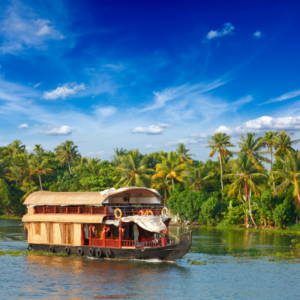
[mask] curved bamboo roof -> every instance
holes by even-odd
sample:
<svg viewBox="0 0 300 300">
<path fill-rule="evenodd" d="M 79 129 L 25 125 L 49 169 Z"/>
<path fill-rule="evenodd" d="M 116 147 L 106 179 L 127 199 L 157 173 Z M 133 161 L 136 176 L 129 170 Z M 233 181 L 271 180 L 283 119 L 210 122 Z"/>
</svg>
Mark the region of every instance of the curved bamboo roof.
<svg viewBox="0 0 300 300">
<path fill-rule="evenodd" d="M 91 215 L 81 214 L 83 215 L 77 214 L 27 214 L 22 217 L 22 222 L 26 223 L 35 222 L 44 222 L 65 223 L 103 223 L 103 219 L 107 216 L 105 215 Z"/>
<path fill-rule="evenodd" d="M 41 191 L 35 192 L 29 195 L 26 199 L 23 204 L 26 205 L 102 205 L 105 200 L 109 197 L 117 195 L 119 196 L 131 194 L 131 195 L 138 194 L 144 196 L 154 196 L 161 199 L 159 192 L 153 189 L 144 188 L 140 187 L 127 187 L 129 188 L 111 189 L 106 190 L 99 192 L 57 192 Z"/>
</svg>

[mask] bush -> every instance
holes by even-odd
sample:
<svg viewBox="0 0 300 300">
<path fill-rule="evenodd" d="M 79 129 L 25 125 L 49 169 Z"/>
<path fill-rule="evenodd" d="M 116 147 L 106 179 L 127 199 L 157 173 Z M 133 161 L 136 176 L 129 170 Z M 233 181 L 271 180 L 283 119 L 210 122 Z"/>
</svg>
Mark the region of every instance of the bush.
<svg viewBox="0 0 300 300">
<path fill-rule="evenodd" d="M 295 220 L 296 215 L 295 214 L 295 205 L 293 199 L 285 199 L 283 203 L 278 205 L 275 209 L 273 214 L 273 218 L 277 225 L 279 229 L 283 228 L 286 229 L 288 224 L 292 224 Z"/>
<path fill-rule="evenodd" d="M 221 221 L 222 216 L 222 212 L 226 209 L 226 205 L 224 203 L 220 203 L 217 197 L 212 196 L 206 201 L 201 205 L 201 208 L 199 216 L 199 223 L 205 225 L 205 224 L 212 225 Z"/>
<path fill-rule="evenodd" d="M 186 190 L 181 192 L 177 190 L 176 190 L 171 194 L 173 195 L 169 198 L 168 203 L 173 211 L 178 214 L 181 219 L 191 221 L 191 222 L 198 219 L 199 213 L 202 205 L 208 197 L 207 198 L 207 193 L 203 191 L 197 192 L 189 190 Z"/>
</svg>

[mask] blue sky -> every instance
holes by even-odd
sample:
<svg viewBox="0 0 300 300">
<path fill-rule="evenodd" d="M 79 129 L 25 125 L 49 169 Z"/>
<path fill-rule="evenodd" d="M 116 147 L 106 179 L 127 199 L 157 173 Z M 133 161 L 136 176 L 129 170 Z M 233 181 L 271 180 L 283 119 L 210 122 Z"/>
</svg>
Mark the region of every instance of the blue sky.
<svg viewBox="0 0 300 300">
<path fill-rule="evenodd" d="M 235 143 L 241 134 L 250 131 L 262 134 L 265 130 L 286 129 L 295 133 L 295 137 L 299 137 L 300 121 L 300 76 L 299 1 L 86 1 L 1 1 L 0 12 L 0 147 L 19 138 L 31 151 L 35 144 L 41 144 L 50 151 L 67 139 L 75 142 L 83 155 L 109 159 L 114 148 L 139 149 L 143 154 L 159 150 L 172 151 L 180 141 L 185 143 L 197 159 L 207 160 L 209 150 L 205 148 L 207 138 L 217 131 L 222 131 L 231 135 Z"/>
</svg>

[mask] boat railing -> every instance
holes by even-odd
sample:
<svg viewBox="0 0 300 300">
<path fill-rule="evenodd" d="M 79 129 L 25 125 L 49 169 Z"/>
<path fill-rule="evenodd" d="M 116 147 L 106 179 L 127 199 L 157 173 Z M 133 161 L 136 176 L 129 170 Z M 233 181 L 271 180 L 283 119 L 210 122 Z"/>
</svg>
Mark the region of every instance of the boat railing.
<svg viewBox="0 0 300 300">
<path fill-rule="evenodd" d="M 34 214 L 101 214 L 107 215 L 107 219 L 111 220 L 116 219 L 116 211 L 118 211 L 118 217 L 124 217 L 138 215 L 144 215 L 152 216 L 150 215 L 157 216 L 162 214 L 169 215 L 169 209 L 157 204 L 155 205 L 128 205 L 100 206 L 102 207 L 94 206 L 87 206 L 89 207 L 83 206 L 38 206 L 34 207 Z"/>
</svg>

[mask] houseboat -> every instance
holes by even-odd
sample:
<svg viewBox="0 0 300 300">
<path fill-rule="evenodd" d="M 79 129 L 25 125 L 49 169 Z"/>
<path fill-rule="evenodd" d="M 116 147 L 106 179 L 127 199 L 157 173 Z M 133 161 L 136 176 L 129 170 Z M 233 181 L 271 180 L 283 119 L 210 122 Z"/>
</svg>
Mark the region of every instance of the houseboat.
<svg viewBox="0 0 300 300">
<path fill-rule="evenodd" d="M 177 237 L 169 233 L 170 213 L 169 208 L 161 206 L 161 196 L 157 190 L 138 187 L 129 187 L 131 188 L 111 189 L 99 192 L 57 192 L 41 191 L 30 194 L 23 204 L 27 206 L 28 212 L 22 219 L 26 226 L 29 250 L 42 250 L 52 252 L 64 252 L 68 254 L 75 254 L 100 258 L 117 259 L 159 259 L 165 261 L 174 261 L 180 258 L 189 251 L 192 240 L 192 232 L 186 232 Z"/>
</svg>

